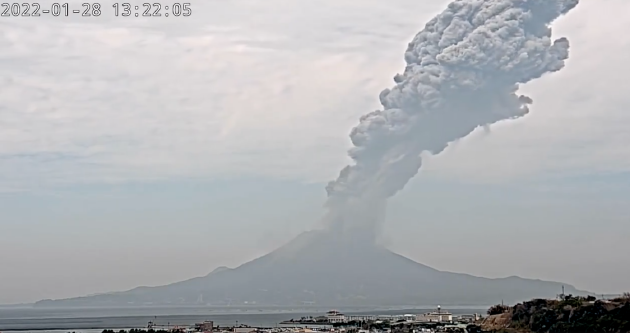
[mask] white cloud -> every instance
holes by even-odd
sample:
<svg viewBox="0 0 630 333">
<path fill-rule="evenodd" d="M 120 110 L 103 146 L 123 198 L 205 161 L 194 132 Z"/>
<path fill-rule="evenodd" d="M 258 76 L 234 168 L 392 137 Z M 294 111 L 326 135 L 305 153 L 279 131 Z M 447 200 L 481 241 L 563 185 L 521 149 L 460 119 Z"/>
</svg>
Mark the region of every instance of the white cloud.
<svg viewBox="0 0 630 333">
<path fill-rule="evenodd" d="M 563 70 L 533 82 L 522 88 L 522 92 L 534 98 L 531 114 L 523 119 L 505 122 L 492 127 L 490 135 L 479 130 L 438 157 L 432 157 L 425 169 L 425 173 L 451 177 L 457 175 L 469 179 L 502 181 L 508 178 L 531 176 L 575 175 L 593 173 L 624 172 L 630 170 L 630 147 L 624 143 L 630 141 L 630 134 L 627 130 L 627 125 L 630 121 L 630 97 L 627 93 L 627 79 L 630 67 L 624 59 L 630 52 L 630 36 L 621 32 L 630 28 L 630 23 L 623 20 L 618 13 L 630 10 L 630 3 L 612 0 L 603 2 L 583 1 L 576 10 L 560 20 L 554 27 L 556 36 L 568 36 L 571 42 L 570 58 Z"/>
<path fill-rule="evenodd" d="M 446 2 L 388 1 L 357 2 L 348 0 L 307 3 L 283 0 L 264 2 L 242 1 L 193 3 L 193 17 L 173 19 L 112 18 L 111 13 L 100 18 L 42 18 L 37 22 L 12 18 L 2 22 L 0 67 L 0 188 L 5 191 L 46 187 L 60 183 L 142 181 L 178 177 L 205 178 L 250 175 L 294 178 L 309 181 L 331 179 L 346 162 L 347 134 L 360 115 L 376 108 L 379 91 L 393 84 L 392 76 L 402 70 L 405 44 Z M 566 69 L 523 88 L 535 99 L 531 115 L 525 119 L 495 126 L 489 135 L 478 132 L 427 163 L 426 175 L 461 176 L 484 181 L 559 171 L 581 172 L 630 169 L 630 149 L 625 143 L 630 139 L 624 125 L 629 119 L 626 109 L 630 103 L 624 88 L 628 67 L 623 57 L 630 52 L 630 37 L 623 33 L 630 25 L 621 14 L 630 10 L 630 4 L 623 0 L 585 1 L 556 27 L 557 35 L 568 35 L 573 45 L 571 58 Z"/>
</svg>

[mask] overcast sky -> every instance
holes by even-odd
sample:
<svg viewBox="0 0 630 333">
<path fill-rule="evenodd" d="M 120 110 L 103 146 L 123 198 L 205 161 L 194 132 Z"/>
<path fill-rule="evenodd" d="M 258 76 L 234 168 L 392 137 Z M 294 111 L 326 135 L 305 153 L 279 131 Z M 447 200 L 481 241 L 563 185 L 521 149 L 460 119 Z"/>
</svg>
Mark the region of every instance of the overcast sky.
<svg viewBox="0 0 630 333">
<path fill-rule="evenodd" d="M 324 187 L 347 162 L 348 134 L 360 115 L 378 109 L 378 92 L 393 85 L 393 76 L 404 69 L 403 54 L 410 39 L 449 2 L 441 0 L 323 0 L 319 1 L 273 0 L 193 1 L 191 17 L 114 18 L 113 8 L 105 7 L 101 18 L 3 18 L 0 22 L 0 299 L 0 305 L 129 289 L 141 285 L 158 285 L 206 274 L 218 266 L 237 266 L 279 246 L 301 232 L 313 228 L 323 214 Z M 568 36 L 572 52 L 565 68 L 522 87 L 534 100 L 529 116 L 478 131 L 429 159 L 420 174 L 390 202 L 384 239 L 391 249 L 438 269 L 491 277 L 518 276 L 560 281 L 598 293 L 630 292 L 630 206 L 626 205 L 630 194 L 630 95 L 628 89 L 630 42 L 630 0 L 586 0 L 554 25 L 555 37 Z"/>
</svg>

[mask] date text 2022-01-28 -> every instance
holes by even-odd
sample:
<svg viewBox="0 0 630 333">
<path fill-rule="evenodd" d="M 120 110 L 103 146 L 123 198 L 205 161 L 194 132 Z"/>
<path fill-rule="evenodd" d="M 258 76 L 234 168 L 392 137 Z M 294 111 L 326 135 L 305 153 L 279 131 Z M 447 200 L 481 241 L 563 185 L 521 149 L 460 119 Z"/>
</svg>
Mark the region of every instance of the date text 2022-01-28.
<svg viewBox="0 0 630 333">
<path fill-rule="evenodd" d="M 144 3 L 136 5 L 128 3 L 109 2 L 104 5 L 98 2 L 92 3 L 82 3 L 81 5 L 74 3 L 43 2 L 41 3 L 0 3 L 0 16 L 9 17 L 70 16 L 79 16 L 88 17 L 95 16 L 97 17 L 110 12 L 116 17 L 184 17 L 191 16 L 192 12 L 190 3 Z"/>
</svg>

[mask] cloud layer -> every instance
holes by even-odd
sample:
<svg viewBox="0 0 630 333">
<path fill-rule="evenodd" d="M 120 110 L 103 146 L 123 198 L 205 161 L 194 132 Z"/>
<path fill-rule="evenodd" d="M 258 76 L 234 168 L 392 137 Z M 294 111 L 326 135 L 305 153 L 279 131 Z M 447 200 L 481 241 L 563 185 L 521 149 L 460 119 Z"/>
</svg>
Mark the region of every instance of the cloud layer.
<svg viewBox="0 0 630 333">
<path fill-rule="evenodd" d="M 147 181 L 183 178 L 209 178 L 257 175 L 313 181 L 329 180 L 346 161 L 343 154 L 350 144 L 346 135 L 360 114 L 379 105 L 376 94 L 402 64 L 401 52 L 412 34 L 447 2 L 428 4 L 401 0 L 387 5 L 374 1 L 358 5 L 345 0 L 300 9 L 292 2 L 279 0 L 263 4 L 237 0 L 227 5 L 212 1 L 195 4 L 193 16 L 183 21 L 152 21 L 141 19 L 55 19 L 41 18 L 36 26 L 27 20 L 13 19 L 2 21 L 0 70 L 0 191 L 11 191 L 48 187 L 60 184 Z M 609 0 L 597 6 L 587 2 L 571 17 L 557 23 L 557 34 L 568 35 L 575 45 L 566 72 L 523 88 L 536 99 L 530 116 L 518 124 L 497 125 L 488 138 L 479 130 L 471 138 L 447 148 L 443 157 L 429 159 L 425 173 L 488 180 L 547 172 L 621 171 L 629 169 L 628 135 L 622 124 L 629 119 L 625 110 L 629 102 L 623 89 L 623 54 L 628 54 L 628 37 L 618 33 L 629 25 L 622 20 L 611 20 L 630 6 L 625 1 Z"/>
</svg>

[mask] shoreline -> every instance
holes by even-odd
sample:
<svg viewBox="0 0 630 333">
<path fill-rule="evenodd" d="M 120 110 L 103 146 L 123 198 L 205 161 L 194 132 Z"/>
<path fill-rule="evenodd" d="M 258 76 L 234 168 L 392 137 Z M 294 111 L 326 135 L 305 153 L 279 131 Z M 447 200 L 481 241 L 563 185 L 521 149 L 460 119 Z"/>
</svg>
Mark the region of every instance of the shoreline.
<svg viewBox="0 0 630 333">
<path fill-rule="evenodd" d="M 0 332 L 6 333 L 7 332 L 18 332 L 41 331 L 63 331 L 72 332 L 88 330 L 96 330 L 100 331 L 111 330 L 123 330 L 127 332 L 130 330 L 140 330 L 145 332 L 149 332 L 147 327 L 138 328 L 138 327 L 133 328 L 125 327 L 119 326 L 121 327 L 88 327 L 78 328 L 56 327 L 52 327 L 30 328 L 1 330 Z M 245 327 L 254 329 L 267 330 L 271 330 L 275 328 L 297 329 L 303 327 L 298 325 L 299 326 L 285 326 L 279 327 L 257 326 L 218 326 L 214 327 L 215 329 L 219 328 L 223 331 L 233 331 L 235 327 Z M 185 325 L 170 325 L 174 327 L 179 326 L 187 326 Z M 160 329 L 155 329 L 153 330 L 157 331 Z M 280 323 L 282 325 L 286 325 L 281 323 Z"/>
</svg>

